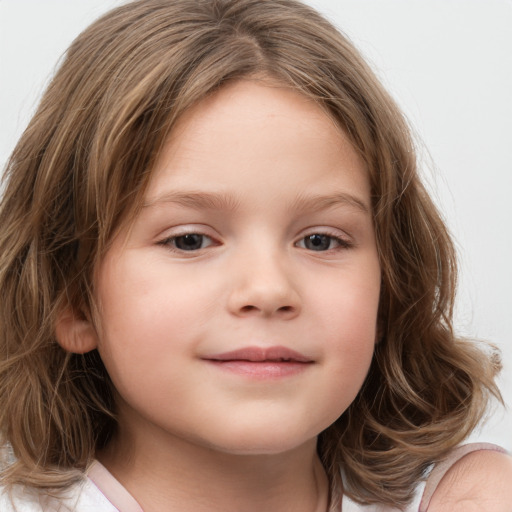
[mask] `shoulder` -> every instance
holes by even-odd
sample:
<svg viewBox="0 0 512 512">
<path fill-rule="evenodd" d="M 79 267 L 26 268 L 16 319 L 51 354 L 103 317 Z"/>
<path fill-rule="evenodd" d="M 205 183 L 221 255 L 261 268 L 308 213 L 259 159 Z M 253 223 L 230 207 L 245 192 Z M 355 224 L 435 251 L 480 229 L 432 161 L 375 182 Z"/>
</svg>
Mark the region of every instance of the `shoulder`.
<svg viewBox="0 0 512 512">
<path fill-rule="evenodd" d="M 428 512 L 471 512 L 475 511 L 498 512 L 510 512 L 512 501 L 512 457 L 504 453 L 496 451 L 485 451 L 481 450 L 467 454 L 452 466 L 439 483 L 428 508 Z"/>
<path fill-rule="evenodd" d="M 42 512 L 41 505 L 33 493 L 24 493 L 21 488 L 17 486 L 10 488 L 0 486 L 0 512 Z"/>
<path fill-rule="evenodd" d="M 14 486 L 8 489 L 0 485 L 0 512 L 118 512 L 89 480 L 85 480 L 72 485 L 64 491 L 58 493 L 58 496 L 48 494 L 42 491 L 28 487 Z"/>
</svg>

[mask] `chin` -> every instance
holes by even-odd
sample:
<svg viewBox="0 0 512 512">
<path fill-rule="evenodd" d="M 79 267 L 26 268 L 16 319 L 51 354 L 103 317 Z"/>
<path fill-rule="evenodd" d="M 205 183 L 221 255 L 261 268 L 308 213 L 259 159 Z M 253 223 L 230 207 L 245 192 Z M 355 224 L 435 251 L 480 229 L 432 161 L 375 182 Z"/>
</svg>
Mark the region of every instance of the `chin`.
<svg viewBox="0 0 512 512">
<path fill-rule="evenodd" d="M 210 444 L 210 447 L 218 451 L 233 455 L 247 456 L 264 455 L 276 455 L 291 452 L 301 447 L 311 445 L 315 450 L 317 439 L 317 434 L 294 433 L 292 429 L 278 429 L 270 427 L 265 427 L 256 431 L 253 429 L 237 432 L 231 431 L 226 433 L 227 435 Z"/>
</svg>

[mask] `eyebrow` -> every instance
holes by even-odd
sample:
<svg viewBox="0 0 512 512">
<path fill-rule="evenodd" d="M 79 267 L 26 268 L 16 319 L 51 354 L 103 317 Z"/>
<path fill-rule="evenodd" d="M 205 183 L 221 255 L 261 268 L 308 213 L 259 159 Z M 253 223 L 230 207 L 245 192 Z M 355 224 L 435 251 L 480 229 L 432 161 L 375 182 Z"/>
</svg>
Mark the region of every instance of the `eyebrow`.
<svg viewBox="0 0 512 512">
<path fill-rule="evenodd" d="M 239 201 L 229 194 L 223 193 L 212 193 L 201 191 L 192 191 L 182 192 L 175 191 L 166 193 L 149 200 L 143 203 L 143 208 L 148 208 L 169 203 L 197 209 L 208 209 L 215 210 L 236 211 L 239 207 Z M 370 207 L 361 199 L 354 195 L 344 192 L 339 192 L 326 195 L 301 195 L 295 199 L 290 206 L 290 210 L 294 210 L 314 212 L 323 210 L 338 206 L 346 206 L 351 207 L 365 214 L 370 214 Z"/>
<path fill-rule="evenodd" d="M 192 208 L 200 209 L 202 208 L 206 209 L 234 211 L 238 208 L 239 202 L 230 195 L 223 193 L 208 193 L 200 191 L 189 191 L 185 192 L 169 192 L 143 203 L 143 208 L 146 208 L 162 204 L 170 203 Z"/>
<path fill-rule="evenodd" d="M 352 194 L 344 192 L 336 192 L 328 195 L 301 195 L 292 203 L 292 208 L 303 211 L 307 211 L 314 212 L 323 210 L 338 206 L 346 206 L 351 207 L 365 214 L 369 214 L 371 210 L 369 205 L 368 205 L 360 198 Z"/>
</svg>

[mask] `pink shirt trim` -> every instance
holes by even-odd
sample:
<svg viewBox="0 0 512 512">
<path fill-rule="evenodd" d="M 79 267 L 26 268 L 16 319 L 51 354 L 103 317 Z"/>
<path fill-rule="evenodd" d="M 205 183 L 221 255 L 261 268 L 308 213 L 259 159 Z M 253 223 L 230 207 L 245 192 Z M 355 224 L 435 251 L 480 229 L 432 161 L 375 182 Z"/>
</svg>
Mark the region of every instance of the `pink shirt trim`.
<svg viewBox="0 0 512 512">
<path fill-rule="evenodd" d="M 142 508 L 117 479 L 98 461 L 94 461 L 87 471 L 87 476 L 113 506 L 120 512 L 143 512 Z"/>
<path fill-rule="evenodd" d="M 98 461 L 94 461 L 87 472 L 87 476 L 92 483 L 96 486 L 103 495 L 119 512 L 143 512 L 142 508 L 117 479 Z M 438 486 L 442 479 L 452 466 L 465 456 L 476 451 L 485 450 L 489 450 L 504 453 L 507 451 L 498 446 L 488 443 L 472 443 L 455 448 L 446 459 L 435 466 L 427 480 L 419 507 L 419 512 L 426 512 L 433 496 Z"/>
<path fill-rule="evenodd" d="M 419 512 L 427 512 L 428 507 L 433 496 L 441 480 L 453 465 L 465 456 L 476 451 L 485 450 L 498 451 L 496 452 L 506 453 L 506 450 L 496 445 L 488 443 L 472 443 L 455 448 L 445 460 L 435 465 L 427 480 L 422 499 L 420 503 Z"/>
</svg>

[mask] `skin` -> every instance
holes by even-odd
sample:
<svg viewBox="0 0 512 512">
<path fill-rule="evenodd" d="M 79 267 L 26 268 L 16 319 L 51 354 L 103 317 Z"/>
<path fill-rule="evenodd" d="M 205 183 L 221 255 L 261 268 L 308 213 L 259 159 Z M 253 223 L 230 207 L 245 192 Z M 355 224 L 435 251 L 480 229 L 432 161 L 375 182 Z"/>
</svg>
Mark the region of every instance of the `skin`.
<svg viewBox="0 0 512 512">
<path fill-rule="evenodd" d="M 429 505 L 428 512 L 510 512 L 512 500 L 512 490 L 510 484 L 512 480 L 512 458 L 506 454 L 489 451 L 480 451 L 467 455 L 451 468 L 441 481 Z"/>
<path fill-rule="evenodd" d="M 249 80 L 232 83 L 188 111 L 178 123 L 157 162 L 141 212 L 132 225 L 121 228 L 95 275 L 101 330 L 76 318 L 61 322 L 58 334 L 61 343 L 85 351 L 97 347 L 115 386 L 120 427 L 109 447 L 97 456 L 147 511 L 175 509 L 185 511 L 325 511 L 328 506 L 328 483 L 316 451 L 316 437 L 345 411 L 360 389 L 369 368 L 374 349 L 381 276 L 370 205 L 370 188 L 365 165 L 339 128 L 316 104 L 286 87 Z M 216 355 L 248 347 L 294 349 L 304 362 L 255 365 L 248 374 L 243 363 L 234 362 L 235 370 L 212 360 Z M 183 250 L 184 242 L 199 241 L 194 250 Z"/>
<path fill-rule="evenodd" d="M 157 162 L 141 212 L 132 225 L 122 227 L 97 271 L 95 285 L 101 318 L 96 326 L 71 314 L 63 315 L 56 329 L 59 342 L 69 351 L 84 352 L 97 347 L 116 388 L 119 428 L 112 442 L 97 457 L 148 512 L 164 510 L 246 512 L 266 510 L 298 512 L 325 511 L 329 508 L 328 482 L 316 451 L 317 436 L 344 412 L 357 394 L 368 371 L 376 341 L 380 270 L 370 207 L 370 189 L 365 166 L 340 129 L 319 107 L 287 87 L 246 80 L 230 84 L 192 109 L 179 121 Z M 501 454 L 480 452 L 466 456 L 442 479 L 428 512 L 482 510 L 505 511 L 512 498 L 501 482 L 512 479 L 511 459 Z M 215 359 L 220 354 L 248 347 L 263 349 L 277 346 L 295 350 L 307 361 L 283 370 L 287 363 L 255 363 L 248 372 L 245 363 L 233 362 L 234 368 Z"/>
</svg>

